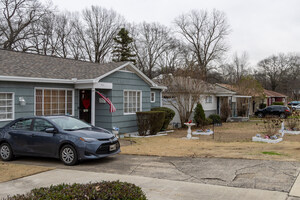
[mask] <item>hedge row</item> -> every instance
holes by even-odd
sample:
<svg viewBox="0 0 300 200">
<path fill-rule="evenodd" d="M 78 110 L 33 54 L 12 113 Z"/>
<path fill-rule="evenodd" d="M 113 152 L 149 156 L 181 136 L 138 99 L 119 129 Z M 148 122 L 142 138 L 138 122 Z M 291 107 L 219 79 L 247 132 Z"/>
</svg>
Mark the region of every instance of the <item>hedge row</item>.
<svg viewBox="0 0 300 200">
<path fill-rule="evenodd" d="M 27 194 L 23 195 L 16 195 L 11 197 L 7 197 L 7 200 L 68 200 L 78 199 L 82 200 L 120 200 L 118 199 L 126 200 L 130 200 L 134 199 L 139 200 L 145 200 L 147 199 L 141 188 L 133 184 L 125 182 L 115 181 L 110 182 L 108 181 L 103 181 L 103 182 L 84 184 L 71 184 L 73 185 L 66 184 L 62 184 L 45 188 L 34 189 Z"/>
<path fill-rule="evenodd" d="M 171 109 L 166 107 L 155 107 L 157 108 L 152 108 L 151 111 L 161 111 L 165 112 L 165 117 L 163 125 L 161 129 L 161 130 L 165 130 L 169 127 L 168 126 L 174 117 L 175 116 L 175 112 Z"/>
<path fill-rule="evenodd" d="M 139 135 L 141 136 L 150 135 L 154 135 L 158 132 L 160 131 L 163 126 L 165 118 L 165 112 L 159 111 L 148 111 L 144 112 L 136 112 L 137 117 L 138 131 Z"/>
</svg>

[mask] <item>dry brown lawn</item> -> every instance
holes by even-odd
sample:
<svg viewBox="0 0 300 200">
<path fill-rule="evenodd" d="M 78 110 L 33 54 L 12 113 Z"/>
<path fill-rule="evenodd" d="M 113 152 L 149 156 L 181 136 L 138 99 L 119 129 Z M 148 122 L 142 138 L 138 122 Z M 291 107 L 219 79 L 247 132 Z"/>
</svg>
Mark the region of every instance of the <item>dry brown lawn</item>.
<svg viewBox="0 0 300 200">
<path fill-rule="evenodd" d="M 244 122 L 226 123 L 219 127 L 215 127 L 215 136 L 200 136 L 200 140 L 185 140 L 181 138 L 187 135 L 186 129 L 177 130 L 173 133 L 171 133 L 167 136 L 147 138 L 126 139 L 135 142 L 131 145 L 123 146 L 121 149 L 123 154 L 148 155 L 162 156 L 189 157 L 211 157 L 234 158 L 259 159 L 290 161 L 300 161 L 300 135 L 284 135 L 284 141 L 276 144 L 271 144 L 256 142 L 251 142 L 251 138 L 261 131 L 262 123 L 260 122 Z M 268 152 L 275 153 L 281 155 L 268 155 Z M 267 152 L 267 154 L 263 154 L 262 152 Z"/>
<path fill-rule="evenodd" d="M 49 168 L 45 167 L 28 165 L 15 164 L 3 162 L 0 162 L 0 171 L 1 173 L 0 178 L 0 182 L 3 182 L 20 178 L 31 175 L 39 173 L 53 169 L 54 168 Z"/>
</svg>

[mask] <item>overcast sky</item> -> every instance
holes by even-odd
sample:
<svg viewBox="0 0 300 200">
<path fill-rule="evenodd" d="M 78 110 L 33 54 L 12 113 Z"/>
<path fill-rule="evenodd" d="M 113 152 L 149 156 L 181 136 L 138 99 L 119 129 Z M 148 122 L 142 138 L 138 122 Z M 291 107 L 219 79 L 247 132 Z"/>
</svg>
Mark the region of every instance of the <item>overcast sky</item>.
<svg viewBox="0 0 300 200">
<path fill-rule="evenodd" d="M 260 60 L 273 54 L 281 53 L 296 52 L 300 53 L 300 0 L 52 0 L 59 10 L 79 11 L 92 5 L 97 5 L 108 9 L 112 8 L 124 17 L 129 22 L 158 22 L 170 27 L 173 26 L 173 21 L 176 16 L 194 9 L 205 9 L 209 11 L 215 8 L 226 13 L 230 25 L 232 30 L 228 38 L 228 42 L 230 46 L 230 50 L 229 55 L 236 52 L 240 53 L 244 51 L 248 53 L 251 64 L 254 65 Z"/>
</svg>

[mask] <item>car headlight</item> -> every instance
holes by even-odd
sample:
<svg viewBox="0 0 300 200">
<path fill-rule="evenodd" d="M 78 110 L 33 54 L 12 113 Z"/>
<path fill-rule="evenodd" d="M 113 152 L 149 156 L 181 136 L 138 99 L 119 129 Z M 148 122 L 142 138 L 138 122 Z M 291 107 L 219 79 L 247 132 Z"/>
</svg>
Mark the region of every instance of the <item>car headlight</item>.
<svg viewBox="0 0 300 200">
<path fill-rule="evenodd" d="M 93 138 L 80 137 L 79 139 L 82 141 L 90 143 L 92 142 L 99 141 L 97 139 Z"/>
</svg>

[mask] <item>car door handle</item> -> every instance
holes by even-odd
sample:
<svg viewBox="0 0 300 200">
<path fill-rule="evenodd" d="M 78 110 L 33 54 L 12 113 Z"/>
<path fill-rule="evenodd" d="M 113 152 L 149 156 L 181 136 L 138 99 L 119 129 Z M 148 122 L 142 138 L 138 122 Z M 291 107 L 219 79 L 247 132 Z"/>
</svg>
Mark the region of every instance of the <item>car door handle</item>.
<svg viewBox="0 0 300 200">
<path fill-rule="evenodd" d="M 35 134 L 31 134 L 31 137 L 36 137 L 36 135 Z"/>
</svg>

